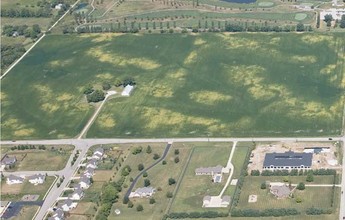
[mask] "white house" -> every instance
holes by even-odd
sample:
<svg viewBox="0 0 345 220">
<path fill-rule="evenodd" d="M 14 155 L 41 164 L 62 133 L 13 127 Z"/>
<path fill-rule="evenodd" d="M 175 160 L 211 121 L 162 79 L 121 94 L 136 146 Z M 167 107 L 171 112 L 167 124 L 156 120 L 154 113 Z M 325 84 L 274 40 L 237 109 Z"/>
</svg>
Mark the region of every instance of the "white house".
<svg viewBox="0 0 345 220">
<path fill-rule="evenodd" d="M 65 199 L 65 201 L 61 207 L 63 211 L 67 212 L 73 209 L 77 206 L 77 203 L 72 201 L 69 197 L 66 201 Z"/>
<path fill-rule="evenodd" d="M 46 176 L 42 174 L 36 174 L 28 177 L 29 182 L 35 185 L 39 184 L 43 184 L 45 180 Z"/>
<path fill-rule="evenodd" d="M 55 9 L 60 10 L 61 10 L 63 6 L 64 5 L 60 3 L 60 4 L 55 5 Z"/>
<path fill-rule="evenodd" d="M 94 174 L 94 169 L 90 167 L 88 169 L 87 167 L 85 171 L 84 172 L 84 176 L 89 177 L 87 178 L 91 178 Z"/>
<path fill-rule="evenodd" d="M 130 94 L 134 88 L 135 87 L 131 85 L 127 85 L 124 89 L 121 94 L 123 96 L 130 96 Z"/>
<path fill-rule="evenodd" d="M 6 183 L 9 185 L 16 184 L 20 184 L 24 182 L 24 178 L 23 178 L 19 176 L 9 175 L 7 178 Z"/>
<path fill-rule="evenodd" d="M 89 188 L 91 184 L 90 180 L 91 179 L 85 176 L 82 176 L 80 179 L 80 180 L 79 184 L 80 188 L 85 189 Z"/>
<path fill-rule="evenodd" d="M 57 208 L 54 212 L 51 217 L 48 218 L 48 220 L 63 220 L 64 218 L 64 212 L 61 208 Z"/>
<path fill-rule="evenodd" d="M 104 149 L 102 148 L 97 148 L 94 152 L 92 158 L 96 159 L 97 160 L 103 159 L 102 158 L 104 154 Z"/>
<path fill-rule="evenodd" d="M 90 168 L 94 169 L 97 168 L 97 160 L 93 158 L 94 159 L 92 159 L 87 163 L 86 168 Z"/>
<path fill-rule="evenodd" d="M 76 188 L 71 196 L 71 199 L 74 200 L 79 200 L 84 196 L 84 192 L 83 192 L 82 188 L 78 187 L 79 188 Z"/>
<path fill-rule="evenodd" d="M 151 197 L 155 192 L 156 191 L 155 188 L 151 187 L 142 187 L 144 188 L 139 188 L 133 192 L 130 193 L 129 198 L 138 198 Z"/>
</svg>

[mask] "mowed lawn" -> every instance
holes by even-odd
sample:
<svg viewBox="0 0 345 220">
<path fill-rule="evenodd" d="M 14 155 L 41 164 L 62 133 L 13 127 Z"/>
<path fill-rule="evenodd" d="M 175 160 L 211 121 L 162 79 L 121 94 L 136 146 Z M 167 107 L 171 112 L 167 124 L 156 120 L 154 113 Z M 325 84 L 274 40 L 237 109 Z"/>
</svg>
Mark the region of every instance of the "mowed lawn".
<svg viewBox="0 0 345 220">
<path fill-rule="evenodd" d="M 242 188 L 239 203 L 237 208 L 242 209 L 251 209 L 282 208 L 290 207 L 291 208 L 295 208 L 301 211 L 305 211 L 305 209 L 312 207 L 327 208 L 331 208 L 332 192 L 332 187 L 306 187 L 306 189 L 302 191 L 296 189 L 293 193 L 295 198 L 277 199 L 270 193 L 268 189 L 264 190 L 260 189 L 261 184 L 265 179 L 273 181 L 273 179 L 269 177 L 266 178 L 262 177 L 258 177 L 246 176 L 244 182 L 244 184 Z M 258 199 L 256 203 L 248 203 L 249 195 L 258 195 L 257 200 Z M 294 177 L 292 183 L 305 182 L 305 177 L 298 177 Z M 302 198 L 302 203 L 298 204 L 295 200 L 297 198 Z M 296 181 L 299 178 L 300 178 L 300 181 Z M 281 178 L 280 183 L 283 177 L 279 177 Z"/>
<path fill-rule="evenodd" d="M 40 206 L 32 206 L 28 205 L 30 206 L 23 206 L 19 213 L 19 215 L 18 213 L 15 217 L 9 218 L 12 220 L 25 220 L 32 219 L 36 213 L 39 207 Z"/>
<path fill-rule="evenodd" d="M 1 183 L 1 196 L 3 200 L 18 201 L 20 201 L 24 195 L 29 195 L 27 194 L 36 195 L 40 195 L 38 199 L 38 200 L 42 200 L 44 196 L 56 178 L 48 176 L 43 184 L 39 184 L 35 186 L 26 180 L 22 184 L 18 184 L 10 185 L 6 184 L 6 180 Z"/>
<path fill-rule="evenodd" d="M 174 199 L 170 212 L 189 212 L 190 210 L 197 211 L 205 211 L 202 206 L 203 197 L 207 195 L 214 196 L 219 195 L 229 175 L 224 175 L 221 183 L 212 183 L 212 177 L 207 175 L 201 175 L 199 176 L 195 175 L 195 169 L 201 167 L 217 166 L 218 165 L 226 166 L 230 154 L 232 143 L 222 143 L 214 144 L 214 143 L 207 146 L 195 146 L 192 156 L 182 180 L 181 184 L 177 193 Z M 217 211 L 224 211 L 224 209 L 217 209 Z"/>
<path fill-rule="evenodd" d="M 180 176 L 182 171 L 186 164 L 191 150 L 192 149 L 189 144 L 178 143 L 174 143 L 171 148 L 165 159 L 166 163 L 164 166 L 162 162 L 158 164 L 147 172 L 148 174 L 147 178 L 142 177 L 139 179 L 133 190 L 136 190 L 137 188 L 144 187 L 144 179 L 150 180 L 151 186 L 157 189 L 157 191 L 153 197 L 156 201 L 154 205 L 149 204 L 149 198 L 135 198 L 129 199 L 133 202 L 134 206 L 133 208 L 129 208 L 122 203 L 123 194 L 128 190 L 124 188 L 121 193 L 121 197 L 118 202 L 113 205 L 113 209 L 110 214 L 109 219 L 114 219 L 125 220 L 129 219 L 146 220 L 161 220 L 170 203 L 172 199 L 167 198 L 166 195 L 167 192 L 174 192 L 176 184 L 170 185 L 168 183 L 168 178 L 174 178 L 178 182 Z M 144 209 L 142 212 L 138 212 L 135 208 L 139 204 L 143 205 Z M 116 215 L 113 210 L 117 208 L 121 210 L 121 215 Z M 174 162 L 175 157 L 179 157 L 180 161 L 177 163 Z M 175 156 L 175 149 L 179 149 L 179 154 Z M 137 160 L 133 157 L 130 157 L 126 160 Z M 134 171 L 138 167 L 132 167 Z M 133 175 L 130 176 L 134 177 Z"/>
<path fill-rule="evenodd" d="M 86 103 L 82 90 L 89 83 L 100 86 L 103 81 L 114 82 L 118 79 L 133 77 L 138 84 L 130 97 L 115 98 L 108 101 L 88 133 L 87 137 L 173 137 L 218 136 L 283 136 L 288 135 L 309 136 L 336 134 L 340 133 L 343 106 L 342 95 L 345 82 L 343 78 L 345 56 L 340 50 L 345 46 L 343 35 L 303 34 L 224 34 L 207 33 L 194 35 L 171 34 L 121 34 L 48 36 L 18 65 L 2 81 L 1 139 L 26 139 L 74 137 L 80 132 L 95 108 Z"/>
</svg>

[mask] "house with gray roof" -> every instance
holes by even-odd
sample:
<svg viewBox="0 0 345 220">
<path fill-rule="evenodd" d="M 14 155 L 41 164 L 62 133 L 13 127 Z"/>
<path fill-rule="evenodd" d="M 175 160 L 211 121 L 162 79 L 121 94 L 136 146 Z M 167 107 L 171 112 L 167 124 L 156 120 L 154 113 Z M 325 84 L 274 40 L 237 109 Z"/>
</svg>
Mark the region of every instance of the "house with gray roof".
<svg viewBox="0 0 345 220">
<path fill-rule="evenodd" d="M 196 168 L 195 170 L 195 174 L 198 175 L 210 175 L 221 174 L 222 172 L 223 167 L 220 165 L 213 167 L 204 167 Z"/>
<path fill-rule="evenodd" d="M 80 188 L 85 189 L 89 188 L 91 184 L 90 178 L 89 178 L 86 176 L 82 175 L 80 179 L 79 184 Z"/>
<path fill-rule="evenodd" d="M 265 158 L 263 165 L 263 169 L 270 170 L 277 170 L 304 169 L 310 169 L 312 165 L 312 160 L 313 154 L 311 153 L 296 153 L 292 151 L 288 151 L 284 153 L 266 153 Z"/>
<path fill-rule="evenodd" d="M 101 147 L 100 147 L 96 149 L 93 154 L 92 158 L 97 159 L 95 160 L 99 160 L 103 157 L 104 153 L 104 149 Z"/>
<path fill-rule="evenodd" d="M 48 220 L 63 220 L 64 218 L 64 210 L 63 212 L 62 208 L 57 208 L 54 212 L 51 217 L 48 218 Z"/>
<path fill-rule="evenodd" d="M 1 161 L 1 164 L 7 166 L 15 164 L 17 160 L 15 156 L 12 157 L 7 155 L 6 156 L 5 155 Z"/>
<path fill-rule="evenodd" d="M 20 177 L 21 176 L 9 175 L 6 180 L 6 183 L 9 185 L 16 184 L 20 184 L 24 182 L 24 178 Z"/>
<path fill-rule="evenodd" d="M 88 177 L 89 178 L 91 178 L 94 174 L 94 169 L 90 167 L 86 168 L 86 170 L 84 171 L 84 175 Z"/>
<path fill-rule="evenodd" d="M 139 188 L 133 192 L 130 193 L 129 198 L 138 198 L 151 197 L 156 191 L 156 189 L 152 187 L 142 187 L 144 188 Z"/>
<path fill-rule="evenodd" d="M 81 187 L 80 186 L 76 188 L 72 194 L 71 197 L 72 200 L 80 200 L 84 195 L 84 193 Z"/>
<path fill-rule="evenodd" d="M 97 168 L 97 163 L 98 163 L 96 159 L 93 158 L 87 163 L 86 168 L 90 168 L 94 169 Z"/>
<path fill-rule="evenodd" d="M 69 197 L 68 199 L 64 201 L 64 202 L 61 206 L 62 210 L 66 212 L 70 211 L 70 210 L 75 208 L 77 205 L 77 203 L 72 201 Z"/>
<path fill-rule="evenodd" d="M 46 176 L 47 175 L 40 174 L 36 174 L 28 177 L 29 182 L 35 185 L 39 184 L 43 184 L 45 180 Z"/>
</svg>

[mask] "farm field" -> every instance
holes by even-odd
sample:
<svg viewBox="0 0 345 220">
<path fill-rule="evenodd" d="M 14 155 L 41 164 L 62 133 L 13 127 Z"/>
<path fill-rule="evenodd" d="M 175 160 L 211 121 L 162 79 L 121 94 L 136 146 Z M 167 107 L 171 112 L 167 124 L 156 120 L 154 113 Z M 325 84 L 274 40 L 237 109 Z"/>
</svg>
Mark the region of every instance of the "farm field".
<svg viewBox="0 0 345 220">
<path fill-rule="evenodd" d="M 345 57 L 340 50 L 345 44 L 341 34 L 206 34 L 191 35 L 171 34 L 144 34 L 130 35 L 114 34 L 92 35 L 48 36 L 18 65 L 4 79 L 2 85 L 1 139 L 14 139 L 63 138 L 76 136 L 81 130 L 94 110 L 92 105 L 87 104 L 82 90 L 89 83 L 99 86 L 105 81 L 114 82 L 118 79 L 133 77 L 138 84 L 130 97 L 121 97 L 108 100 L 95 122 L 88 132 L 87 137 L 144 137 L 257 136 L 312 136 L 340 134 L 343 102 L 342 96 L 345 80 L 343 80 Z"/>
<path fill-rule="evenodd" d="M 186 212 L 195 211 L 202 212 L 206 210 L 202 206 L 204 196 L 209 195 L 213 196 L 218 195 L 221 191 L 229 175 L 223 175 L 222 179 L 222 183 L 216 184 L 211 181 L 212 177 L 207 175 L 195 176 L 195 169 L 199 167 L 217 166 L 218 165 L 226 166 L 232 147 L 232 143 L 216 143 L 206 146 L 202 146 L 195 144 L 193 153 L 183 177 L 181 184 L 172 204 L 170 212 Z M 223 211 L 228 209 L 213 209 L 211 210 L 218 211 Z M 209 148 L 212 147 L 212 150 Z"/>
<path fill-rule="evenodd" d="M 29 195 L 27 194 L 35 195 L 39 195 L 39 196 L 38 200 L 42 200 L 47 191 L 55 180 L 55 177 L 52 177 L 48 176 L 43 184 L 36 185 L 36 186 L 32 184 L 26 180 L 21 184 L 7 185 L 5 180 L 1 184 L 1 194 L 2 200 L 19 201 L 21 200 L 24 195 Z"/>
<path fill-rule="evenodd" d="M 7 155 L 11 157 L 16 157 L 17 161 L 14 168 L 9 171 L 49 171 L 60 170 L 64 168 L 75 146 L 55 146 L 55 149 L 53 150 L 48 146 L 46 150 L 21 150 L 7 151 Z M 62 149 L 60 152 L 60 148 Z"/>
</svg>

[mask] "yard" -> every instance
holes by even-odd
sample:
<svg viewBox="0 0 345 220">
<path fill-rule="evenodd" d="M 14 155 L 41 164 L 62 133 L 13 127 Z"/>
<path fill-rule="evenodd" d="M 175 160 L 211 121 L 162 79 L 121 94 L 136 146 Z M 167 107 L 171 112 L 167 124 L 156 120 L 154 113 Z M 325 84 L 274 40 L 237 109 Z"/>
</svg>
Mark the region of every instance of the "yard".
<svg viewBox="0 0 345 220">
<path fill-rule="evenodd" d="M 115 80 L 133 77 L 138 84 L 130 98 L 122 97 L 108 100 L 97 119 L 88 132 L 87 138 L 124 137 L 131 138 L 144 137 L 257 136 L 319 136 L 340 134 L 343 108 L 344 61 L 341 49 L 344 45 L 344 38 L 339 34 L 279 34 L 275 33 L 237 34 L 201 34 L 136 34 L 52 35 L 47 36 L 30 54 L 5 77 L 2 87 L 1 139 L 30 139 L 75 137 L 85 124 L 94 110 L 93 106 L 86 103 L 82 90 L 89 82 L 99 87 L 103 81 L 115 82 Z"/>
<path fill-rule="evenodd" d="M 268 189 L 260 189 L 261 183 L 266 180 L 282 182 L 282 177 L 260 177 L 246 176 L 243 185 L 241 192 L 239 203 L 237 208 L 242 209 L 260 209 L 260 210 L 268 208 L 286 208 L 286 207 L 299 209 L 297 210 L 301 211 L 305 211 L 306 208 L 314 207 L 325 208 L 331 208 L 332 192 L 332 187 L 306 187 L 306 189 L 302 191 L 296 189 L 293 193 L 295 198 L 277 199 L 270 193 Z M 291 177 L 292 183 L 305 182 L 305 176 L 301 177 Z M 253 203 L 248 202 L 249 195 L 257 195 L 257 202 Z M 296 198 L 302 198 L 302 203 L 296 203 Z"/>
<path fill-rule="evenodd" d="M 29 150 L 21 150 L 7 151 L 7 155 L 11 157 L 15 156 L 17 159 L 15 166 L 11 171 L 55 171 L 60 170 L 64 168 L 75 146 L 67 145 L 63 146 L 54 146 L 54 149 L 51 149 L 51 146 L 47 146 L 46 150 L 33 149 Z"/>
<path fill-rule="evenodd" d="M 22 184 L 18 184 L 10 185 L 6 184 L 6 181 L 1 182 L 1 199 L 3 200 L 16 201 L 20 201 L 24 195 L 29 195 L 27 194 L 35 195 L 39 195 L 38 201 L 39 200 L 43 200 L 43 198 L 55 179 L 55 177 L 46 177 L 45 183 L 37 185 L 36 186 L 30 183 L 26 180 Z"/>
<path fill-rule="evenodd" d="M 23 206 L 19 213 L 19 214 L 12 218 L 9 219 L 11 220 L 28 220 L 33 218 L 39 207 L 37 206 Z"/>
<path fill-rule="evenodd" d="M 113 210 L 110 215 L 109 219 L 138 219 L 149 220 L 162 219 L 162 218 L 171 202 L 171 200 L 166 197 L 166 192 L 174 192 L 176 184 L 168 186 L 168 179 L 173 178 L 177 181 L 179 180 L 182 170 L 187 163 L 187 159 L 190 153 L 191 149 L 190 144 L 177 143 L 173 143 L 172 147 L 169 152 L 165 160 L 167 164 L 163 165 L 162 163 L 158 164 L 147 172 L 149 177 L 141 177 L 135 186 L 134 190 L 140 187 L 144 187 L 144 179 L 149 179 L 152 187 L 156 188 L 157 190 L 153 197 L 156 201 L 155 205 L 149 204 L 149 199 L 145 199 L 135 198 L 129 199 L 133 202 L 134 206 L 133 208 L 127 208 L 127 205 L 122 204 L 122 197 L 127 189 L 125 189 L 121 192 L 119 202 L 114 204 L 113 209 L 119 209 L 120 209 L 121 213 L 119 216 L 115 215 Z M 135 207 L 139 204 L 143 205 L 144 209 L 142 212 L 137 212 Z M 129 156 L 127 160 L 129 164 L 131 160 L 136 163 L 137 158 Z M 174 159 L 179 156 L 179 162 L 175 164 Z M 179 149 L 179 154 L 175 156 L 175 149 Z M 137 170 L 137 166 L 131 166 L 133 170 Z M 136 175 L 129 174 L 133 177 Z"/>
<path fill-rule="evenodd" d="M 211 176 L 206 175 L 196 176 L 195 173 L 195 169 L 199 167 L 217 166 L 218 165 L 226 166 L 230 154 L 232 143 L 200 143 L 202 144 L 195 143 L 194 150 L 191 159 L 188 164 L 187 168 L 182 180 L 181 184 L 175 197 L 171 208 L 169 212 L 177 212 L 206 211 L 202 208 L 203 198 L 204 196 L 209 195 L 213 196 L 218 195 L 221 191 L 227 179 L 228 175 L 223 175 L 222 183 L 212 183 Z M 223 211 L 226 209 L 211 209 L 214 210 Z"/>
</svg>

